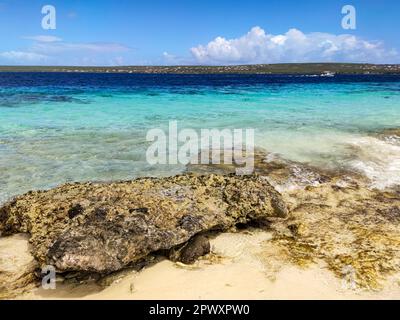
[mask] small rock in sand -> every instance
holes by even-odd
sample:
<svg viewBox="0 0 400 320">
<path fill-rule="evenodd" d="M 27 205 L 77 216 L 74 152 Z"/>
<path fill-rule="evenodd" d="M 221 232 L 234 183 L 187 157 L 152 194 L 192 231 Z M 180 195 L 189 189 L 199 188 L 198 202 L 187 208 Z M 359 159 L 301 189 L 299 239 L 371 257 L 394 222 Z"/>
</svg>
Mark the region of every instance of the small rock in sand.
<svg viewBox="0 0 400 320">
<path fill-rule="evenodd" d="M 170 260 L 175 261 L 181 262 L 185 264 L 192 264 L 200 257 L 210 253 L 210 244 L 209 239 L 202 235 L 197 235 L 185 244 L 177 247 L 170 250 L 169 256 Z"/>
</svg>

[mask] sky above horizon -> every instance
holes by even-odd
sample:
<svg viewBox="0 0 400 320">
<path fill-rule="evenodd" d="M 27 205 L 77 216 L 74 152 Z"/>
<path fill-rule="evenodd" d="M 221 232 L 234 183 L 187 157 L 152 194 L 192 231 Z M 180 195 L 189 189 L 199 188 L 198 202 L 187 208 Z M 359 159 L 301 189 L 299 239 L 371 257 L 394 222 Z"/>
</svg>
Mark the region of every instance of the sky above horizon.
<svg viewBox="0 0 400 320">
<path fill-rule="evenodd" d="M 398 34 L 400 27 L 400 1 L 396 0 L 306 0 L 302 1 L 286 0 L 248 0 L 244 1 L 222 0 L 152 0 L 148 1 L 124 0 L 115 1 L 109 0 L 45 0 L 0 0 L 0 65 L 69 65 L 86 66 L 105 65 L 219 65 L 265 63 L 314 62 L 400 63 L 400 38 Z M 342 24 L 342 8 L 346 5 L 352 5 L 356 10 L 356 29 L 343 29 Z M 42 27 L 42 20 L 46 15 L 41 12 L 44 5 L 51 5 L 56 9 L 55 29 L 48 30 Z"/>
</svg>

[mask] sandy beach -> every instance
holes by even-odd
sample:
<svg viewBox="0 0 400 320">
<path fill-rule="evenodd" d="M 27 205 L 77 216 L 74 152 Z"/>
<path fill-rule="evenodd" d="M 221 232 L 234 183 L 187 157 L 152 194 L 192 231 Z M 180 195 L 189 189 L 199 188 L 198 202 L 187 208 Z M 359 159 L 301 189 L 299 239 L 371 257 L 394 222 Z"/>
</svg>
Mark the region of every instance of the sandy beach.
<svg viewBox="0 0 400 320">
<path fill-rule="evenodd" d="M 351 288 L 351 284 L 336 277 L 324 267 L 323 263 L 313 265 L 308 268 L 303 268 L 280 261 L 277 253 L 279 249 L 270 244 L 271 234 L 265 231 L 255 230 L 222 234 L 211 240 L 212 246 L 212 255 L 202 259 L 194 265 L 188 266 L 174 263 L 165 259 L 151 265 L 138 272 L 127 270 L 107 280 L 110 284 L 105 287 L 95 284 L 57 284 L 57 290 L 34 289 L 16 298 L 21 299 L 131 299 L 135 300 L 146 299 L 301 299 L 400 299 L 400 288 L 398 284 L 400 274 L 387 280 L 384 289 L 376 291 L 368 291 Z M 266 246 L 270 246 L 268 252 L 264 251 Z"/>
</svg>

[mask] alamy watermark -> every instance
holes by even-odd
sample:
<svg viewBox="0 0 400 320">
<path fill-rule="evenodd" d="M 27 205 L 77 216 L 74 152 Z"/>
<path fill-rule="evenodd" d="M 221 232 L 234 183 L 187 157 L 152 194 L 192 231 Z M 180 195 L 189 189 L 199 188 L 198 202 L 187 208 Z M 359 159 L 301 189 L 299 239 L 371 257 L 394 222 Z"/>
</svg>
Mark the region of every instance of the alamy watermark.
<svg viewBox="0 0 400 320">
<path fill-rule="evenodd" d="M 357 289 L 356 280 L 356 272 L 354 268 L 352 266 L 348 265 L 342 268 L 342 289 L 345 290 L 355 290 Z"/>
<path fill-rule="evenodd" d="M 152 165 L 160 164 L 164 165 L 189 164 L 220 164 L 229 165 L 234 164 L 240 167 L 236 168 L 236 174 L 251 174 L 254 170 L 254 129 L 202 129 L 198 131 L 191 129 L 184 129 L 178 130 L 178 121 L 169 121 L 168 133 L 159 128 L 148 130 L 146 137 L 147 141 L 152 143 L 147 150 L 146 155 L 147 162 Z"/>
<path fill-rule="evenodd" d="M 46 266 L 44 266 L 41 271 L 42 275 L 42 288 L 45 290 L 52 290 L 56 289 L 56 270 L 54 266 L 48 265 Z"/>
<path fill-rule="evenodd" d="M 41 13 L 45 15 L 42 19 L 41 25 L 44 30 L 55 30 L 56 28 L 56 8 L 52 5 L 46 5 L 42 7 Z"/>
<path fill-rule="evenodd" d="M 355 30 L 357 25 L 356 9 L 355 6 L 349 4 L 342 7 L 341 12 L 343 16 L 341 21 L 341 25 L 344 30 Z M 42 18 L 41 25 L 44 30 L 56 30 L 56 10 L 55 6 L 49 4 L 42 7 L 41 12 L 44 16 Z"/>
<path fill-rule="evenodd" d="M 356 8 L 352 5 L 344 5 L 342 9 L 342 14 L 345 15 L 342 19 L 342 23 L 341 24 L 343 29 L 348 30 L 355 30 L 356 28 Z"/>
</svg>

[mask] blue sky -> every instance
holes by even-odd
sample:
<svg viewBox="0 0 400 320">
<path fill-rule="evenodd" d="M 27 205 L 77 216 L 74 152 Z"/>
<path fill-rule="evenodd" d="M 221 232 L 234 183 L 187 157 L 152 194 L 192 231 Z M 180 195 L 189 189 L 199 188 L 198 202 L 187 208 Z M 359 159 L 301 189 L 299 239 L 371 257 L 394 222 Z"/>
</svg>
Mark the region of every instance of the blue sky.
<svg viewBox="0 0 400 320">
<path fill-rule="evenodd" d="M 400 63 L 400 43 L 399 30 L 400 0 L 318 0 L 295 1 L 291 0 L 248 0 L 244 1 L 224 0 L 149 0 L 145 1 L 111 0 L 48 0 L 44 1 L 30 0 L 0 0 L 0 65 L 152 65 L 175 64 L 222 64 L 337 61 L 354 62 Z M 343 30 L 341 23 L 343 6 L 350 4 L 356 8 L 357 25 L 355 30 Z M 44 5 L 53 5 L 56 9 L 56 30 L 43 30 L 41 23 L 43 16 L 41 10 Z"/>
</svg>

